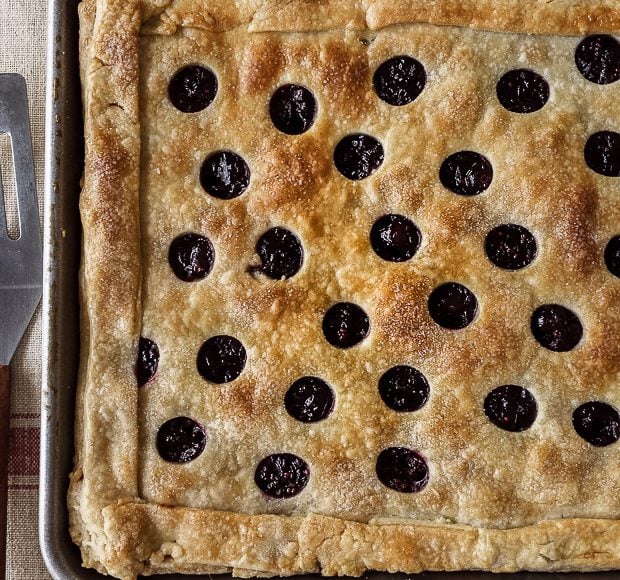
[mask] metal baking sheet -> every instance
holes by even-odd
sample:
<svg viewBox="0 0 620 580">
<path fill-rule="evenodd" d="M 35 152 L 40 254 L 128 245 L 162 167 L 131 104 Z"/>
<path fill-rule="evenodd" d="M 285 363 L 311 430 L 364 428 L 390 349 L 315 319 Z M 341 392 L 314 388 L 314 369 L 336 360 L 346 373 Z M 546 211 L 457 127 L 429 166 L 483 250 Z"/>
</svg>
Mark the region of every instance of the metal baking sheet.
<svg viewBox="0 0 620 580">
<path fill-rule="evenodd" d="M 69 537 L 66 497 L 73 456 L 73 423 L 79 350 L 78 313 L 78 274 L 81 234 L 78 210 L 78 204 L 83 154 L 83 130 L 78 65 L 78 33 L 77 0 L 51 0 L 49 5 L 48 72 L 46 134 L 45 211 L 44 246 L 45 285 L 43 299 L 44 328 L 42 402 L 40 507 L 40 538 L 42 553 L 50 573 L 55 580 L 75 579 L 102 579 L 106 577 L 94 571 L 82 568 L 79 551 Z M 413 578 L 438 580 L 479 580 L 498 577 L 489 573 L 463 572 L 459 573 L 423 573 Z M 560 574 L 520 573 L 510 575 L 513 580 L 583 580 L 583 574 Z M 364 578 L 375 580 L 403 580 L 409 576 L 402 574 L 371 573 Z M 587 575 L 595 578 L 618 578 L 618 571 Z M 191 578 L 186 575 L 152 576 L 164 580 L 181 580 Z M 304 575 L 303 580 L 319 577 Z"/>
</svg>

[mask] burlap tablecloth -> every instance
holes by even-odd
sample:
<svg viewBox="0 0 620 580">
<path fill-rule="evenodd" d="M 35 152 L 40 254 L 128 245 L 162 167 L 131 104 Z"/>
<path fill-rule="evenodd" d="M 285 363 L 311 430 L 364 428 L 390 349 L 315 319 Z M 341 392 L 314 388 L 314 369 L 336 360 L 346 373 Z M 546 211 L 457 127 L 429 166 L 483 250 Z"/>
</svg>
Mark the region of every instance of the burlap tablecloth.
<svg viewBox="0 0 620 580">
<path fill-rule="evenodd" d="M 40 396 L 41 370 L 41 321 L 39 308 L 12 362 L 11 392 L 11 439 L 10 450 L 7 579 L 36 580 L 50 577 L 45 568 L 39 551 L 37 514 L 38 492 Z M 0 0 L 0 72 L 18 72 L 24 75 L 28 85 L 37 185 L 41 203 L 43 187 L 45 66 L 46 56 L 46 16 L 47 6 L 45 0 Z"/>
</svg>

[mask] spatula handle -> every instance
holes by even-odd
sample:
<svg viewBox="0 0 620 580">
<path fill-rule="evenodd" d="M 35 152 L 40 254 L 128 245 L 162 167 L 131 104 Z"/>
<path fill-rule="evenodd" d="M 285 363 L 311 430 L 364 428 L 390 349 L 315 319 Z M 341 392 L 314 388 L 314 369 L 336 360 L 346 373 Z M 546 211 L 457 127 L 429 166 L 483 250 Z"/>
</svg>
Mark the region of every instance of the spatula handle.
<svg viewBox="0 0 620 580">
<path fill-rule="evenodd" d="M 0 365 L 0 579 L 6 578 L 6 546 L 7 524 L 8 492 L 8 466 L 9 456 L 10 408 L 10 395 L 9 382 L 10 374 L 8 365 Z"/>
</svg>

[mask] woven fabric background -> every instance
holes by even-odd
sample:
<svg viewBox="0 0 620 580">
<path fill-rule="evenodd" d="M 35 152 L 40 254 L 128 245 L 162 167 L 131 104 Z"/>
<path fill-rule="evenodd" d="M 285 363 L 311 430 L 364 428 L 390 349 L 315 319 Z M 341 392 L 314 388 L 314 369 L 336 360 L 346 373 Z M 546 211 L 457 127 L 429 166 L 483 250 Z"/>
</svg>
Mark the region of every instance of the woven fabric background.
<svg viewBox="0 0 620 580">
<path fill-rule="evenodd" d="M 11 580 L 36 580 L 49 578 L 40 554 L 38 539 L 37 505 L 38 500 L 40 391 L 41 373 L 41 325 L 39 308 L 12 362 L 11 393 L 11 442 L 10 446 L 7 578 Z M 46 16 L 47 8 L 45 0 L 0 0 L 0 72 L 18 72 L 24 75 L 28 85 L 37 185 L 41 203 L 43 186 L 45 62 L 46 58 Z M 9 151 L 5 140 L 0 140 L 0 161 L 5 175 L 8 164 Z M 15 223 L 16 217 L 14 213 L 8 216 L 8 222 Z"/>
</svg>

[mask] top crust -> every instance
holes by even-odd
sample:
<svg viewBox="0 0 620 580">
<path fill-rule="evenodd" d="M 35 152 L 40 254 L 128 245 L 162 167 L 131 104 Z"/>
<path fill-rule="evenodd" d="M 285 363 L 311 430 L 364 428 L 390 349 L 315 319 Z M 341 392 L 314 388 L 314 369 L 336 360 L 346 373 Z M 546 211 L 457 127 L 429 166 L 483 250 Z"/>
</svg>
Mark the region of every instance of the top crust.
<svg viewBox="0 0 620 580">
<path fill-rule="evenodd" d="M 334 29 L 378 30 L 394 24 L 421 23 L 450 26 L 465 26 L 485 30 L 534 34 L 579 35 L 595 32 L 620 32 L 620 6 L 616 0 L 419 0 L 296 0 L 292 1 L 272 0 L 174 0 L 170 1 L 147 0 L 143 2 L 147 30 L 159 33 L 173 34 L 180 26 L 212 31 L 223 31 L 243 26 L 252 32 L 266 32 L 322 31 Z"/>
<path fill-rule="evenodd" d="M 213 390 L 188 402 L 175 389 L 194 368 L 158 378 L 171 389 L 136 389 L 135 360 L 140 333 L 160 332 L 164 347 L 173 346 L 184 330 L 209 322 L 200 305 L 177 319 L 158 316 L 160 308 L 174 313 L 188 298 L 187 287 L 169 280 L 165 255 L 169 239 L 189 227 L 202 227 L 235 256 L 245 256 L 249 241 L 231 241 L 230 223 L 243 223 L 248 239 L 254 240 L 274 216 L 312 228 L 294 208 L 298 187 L 307 177 L 302 163 L 283 163 L 318 156 L 317 168 L 329 169 L 331 150 L 321 150 L 309 134 L 300 152 L 276 135 L 269 152 L 257 148 L 249 157 L 265 178 L 265 197 L 213 209 L 186 179 L 222 133 L 232 145 L 249 148 L 256 136 L 243 129 L 227 133 L 223 123 L 237 117 L 235 108 L 223 110 L 206 131 L 185 117 L 183 133 L 165 97 L 167 81 L 189 55 L 206 59 L 218 71 L 239 72 L 238 85 L 221 86 L 222 93 L 244 90 L 243 111 L 268 98 L 272 87 L 286 80 L 273 54 L 288 62 L 304 57 L 305 67 L 295 71 L 335 96 L 322 104 L 356 123 L 369 111 L 366 76 L 373 66 L 409 41 L 404 24 L 420 23 L 412 38 L 431 61 L 433 44 L 419 41 L 424 31 L 446 55 L 458 56 L 445 70 L 471 62 L 472 53 L 501 44 L 492 34 L 459 44 L 461 30 L 426 25 L 458 26 L 493 31 L 571 36 L 620 30 L 620 7 L 617 1 L 420 0 L 351 2 L 344 0 L 276 2 L 212 0 L 88 0 L 81 5 L 81 69 L 85 96 L 86 166 L 81 208 L 84 231 L 82 283 L 82 360 L 77 408 L 76 459 L 69 497 L 72 536 L 81 548 L 85 565 L 124 579 L 160 572 L 220 572 L 231 570 L 239 576 L 305 573 L 361 574 L 367 569 L 412 572 L 427 570 L 600 570 L 620 567 L 617 446 L 594 451 L 578 439 L 563 447 L 555 441 L 537 446 L 526 464 L 514 463 L 515 477 L 532 482 L 522 498 L 503 490 L 479 504 L 481 519 L 462 517 L 458 510 L 440 521 L 436 505 L 466 505 L 476 494 L 457 496 L 446 486 L 431 510 L 412 517 L 373 517 L 373 494 L 368 493 L 367 514 L 316 515 L 302 502 L 295 511 L 260 499 L 248 508 L 256 491 L 238 493 L 239 504 L 216 505 L 195 483 L 209 478 L 209 464 L 182 471 L 158 460 L 153 434 L 169 412 L 218 403 L 223 414 L 242 410 L 234 427 L 247 438 L 260 420 L 263 444 L 275 435 L 283 438 L 278 424 L 256 411 L 266 404 L 261 395 L 282 385 L 258 385 L 240 380 L 235 391 Z M 477 430 L 463 418 L 451 422 L 450 414 L 479 404 L 458 379 L 496 366 L 549 377 L 547 389 L 566 381 L 566 400 L 554 408 L 563 418 L 549 421 L 551 438 L 572 429 L 566 409 L 592 395 L 617 402 L 620 298 L 617 282 L 600 270 L 600 246 L 620 229 L 617 183 L 582 168 L 581 154 L 574 146 L 588 132 L 613 126 L 620 116 L 614 92 L 601 96 L 589 86 L 586 98 L 567 99 L 548 129 L 532 120 L 519 130 L 504 111 L 490 111 L 454 85 L 448 100 L 438 95 L 431 117 L 437 130 L 457 137 L 450 147 L 464 148 L 458 128 L 476 131 L 497 145 L 506 133 L 532 139 L 530 147 L 545 152 L 502 187 L 501 204 L 553 234 L 548 250 L 563 263 L 544 278 L 538 298 L 551 301 L 558 293 L 581 307 L 591 325 L 588 347 L 576 353 L 559 372 L 549 353 L 535 354 L 526 328 L 507 336 L 499 349 L 481 333 L 454 358 L 418 308 L 433 285 L 411 286 L 402 272 L 393 274 L 379 291 L 355 276 L 356 267 L 342 273 L 338 284 L 352 284 L 369 303 L 378 298 L 384 314 L 373 319 L 384 351 L 398 357 L 420 338 L 435 370 L 455 391 L 435 408 L 440 419 L 415 436 L 445 441 L 445 460 L 458 463 L 462 436 Z M 463 212 L 456 204 L 427 216 L 443 220 L 437 238 L 454 256 L 442 274 L 460 277 L 470 256 L 449 233 L 474 237 L 506 215 L 482 201 Z M 288 293 L 281 286 L 248 299 L 242 286 L 230 290 L 247 336 L 253 337 L 255 316 L 262 315 L 275 338 L 284 326 L 281 303 L 302 304 L 306 288 Z M 422 182 L 431 197 L 435 176 L 397 166 L 370 183 L 382 202 L 408 205 Z M 480 282 L 491 297 L 495 321 L 488 326 L 502 338 L 502 320 L 515 309 L 535 306 L 528 279 L 514 292 L 490 278 Z M 528 39 L 524 58 L 539 59 L 570 84 L 574 79 L 545 52 L 555 43 L 565 52 L 577 39 Z M 392 417 L 373 427 L 366 460 L 395 434 L 398 421 Z M 317 193 L 315 205 L 353 225 L 359 220 Z M 365 228 L 341 253 L 353 261 L 365 256 Z M 366 50 L 356 31 L 376 31 L 396 24 Z M 474 484 L 463 461 L 453 482 L 492 487 L 493 476 Z M 343 75 L 357 101 L 334 88 Z M 510 359 L 511 348 L 532 351 L 524 361 Z M 476 71 L 469 71 L 465 90 L 480 85 Z M 241 272 L 239 264 L 230 266 L 222 287 Z M 391 144 L 380 120 L 373 129 L 381 132 L 389 152 Z M 568 518 L 554 494 L 569 498 Z M 316 314 L 330 301 L 317 292 Z M 519 207 L 517 183 L 530 198 Z M 499 118 L 489 135 L 482 119 Z M 318 31 L 311 39 L 282 33 Z M 447 154 L 446 141 L 433 153 L 438 160 Z M 606 474 L 598 497 L 597 469 Z M 349 183 L 339 193 L 354 196 L 356 189 Z M 184 213 L 169 210 L 179 201 L 185 202 Z M 344 366 L 354 367 L 354 353 L 348 352 Z M 512 499 L 530 506 L 518 514 Z M 570 188 L 561 180 L 567 175 L 576 177 Z M 335 122 L 326 131 L 350 129 Z M 319 289 L 320 276 L 305 283 Z M 585 498 L 584 505 L 573 505 L 575 496 Z M 574 280 L 583 285 L 578 293 L 571 288 Z M 509 157 L 506 144 L 496 154 Z M 596 106 L 592 120 L 583 113 Z M 356 380 L 355 371 L 338 370 Z M 329 133 L 329 149 L 338 135 Z M 587 368 L 585 379 L 574 369 Z M 544 501 L 556 507 L 546 513 Z M 354 66 L 345 66 L 353 53 Z"/>
</svg>

